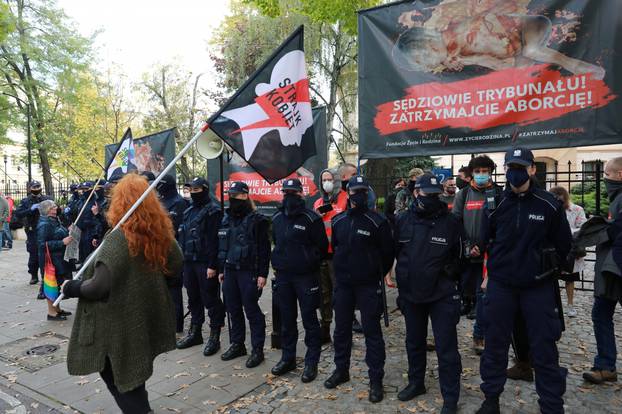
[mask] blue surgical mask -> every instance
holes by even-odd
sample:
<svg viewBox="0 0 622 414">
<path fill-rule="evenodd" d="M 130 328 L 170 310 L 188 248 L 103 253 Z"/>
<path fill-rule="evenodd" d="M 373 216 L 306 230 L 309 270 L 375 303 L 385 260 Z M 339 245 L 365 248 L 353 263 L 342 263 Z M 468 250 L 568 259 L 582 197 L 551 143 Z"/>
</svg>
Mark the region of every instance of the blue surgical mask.
<svg viewBox="0 0 622 414">
<path fill-rule="evenodd" d="M 490 179 L 490 175 L 486 173 L 482 173 L 484 174 L 474 174 L 474 179 L 477 186 L 482 187 L 488 184 Z"/>
</svg>

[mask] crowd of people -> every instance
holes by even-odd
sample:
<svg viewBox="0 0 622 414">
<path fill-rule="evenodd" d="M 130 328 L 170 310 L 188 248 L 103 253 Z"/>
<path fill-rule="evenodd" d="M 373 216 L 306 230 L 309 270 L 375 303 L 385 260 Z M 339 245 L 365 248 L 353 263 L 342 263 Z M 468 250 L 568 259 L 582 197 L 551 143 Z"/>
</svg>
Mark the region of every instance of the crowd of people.
<svg viewBox="0 0 622 414">
<path fill-rule="evenodd" d="M 396 180 L 394 194 L 385 200 L 384 215 L 376 210 L 377 197 L 366 178 L 351 163 L 320 173 L 320 197 L 309 209 L 300 180 L 288 177 L 282 184 L 283 202 L 271 219 L 258 212 L 245 182 L 233 182 L 228 191 L 228 208 L 223 212 L 203 177 L 187 183 L 181 196 L 173 176 L 165 175 L 156 188 L 117 231 L 110 231 L 156 177 L 132 173 L 105 181 L 75 185 L 66 208 L 42 195 L 40 182 L 30 183 L 30 194 L 14 212 L 26 228 L 31 283 L 37 283 L 48 254 L 64 296 L 80 298 L 68 354 L 69 372 L 75 376 L 99 372 L 123 412 L 141 413 L 150 411 L 145 383 L 153 372 L 153 359 L 160 353 L 204 344 L 203 329 L 206 309 L 210 331 L 202 353 L 207 357 L 218 354 L 225 320 L 230 320 L 230 346 L 219 357 L 226 361 L 245 356 L 249 370 L 264 362 L 266 321 L 258 302 L 273 267 L 274 275 L 272 289 L 281 319 L 281 358 L 271 371 L 277 377 L 296 369 L 297 315 L 300 308 L 306 348 L 301 382 L 316 380 L 322 343 L 333 342 L 335 369 L 323 384 L 329 390 L 349 381 L 353 330 L 364 334 L 369 378 L 369 400 L 375 404 L 383 399 L 385 348 L 381 319 L 387 308 L 385 285 L 398 287 L 398 303 L 406 325 L 407 383 L 397 395 L 404 402 L 425 393 L 426 351 L 436 349 L 444 414 L 457 413 L 462 369 L 456 328 L 461 316 L 473 319 L 473 352 L 480 356 L 481 389 L 486 397 L 478 413 L 500 413 L 499 400 L 507 378 L 535 381 L 542 413 L 562 413 L 567 370 L 559 365 L 557 345 L 565 326 L 558 280 L 565 280 L 568 300 L 567 316 L 574 318 L 573 283 L 584 268 L 585 247 L 596 245 L 595 298 L 592 316 L 598 349 L 593 368 L 584 374 L 585 380 L 598 384 L 617 380 L 613 315 L 622 295 L 622 157 L 607 162 L 604 179 L 610 201 L 609 220 L 599 217 L 587 221 L 582 208 L 572 203 L 567 190 L 559 186 L 547 191 L 537 184 L 533 153 L 525 147 L 508 150 L 504 161 L 505 188 L 494 183 L 495 163 L 484 154 L 473 158 L 455 177 L 442 182 L 431 173 L 414 167 L 407 180 Z M 80 229 L 79 258 L 69 262 L 64 260 L 65 247 L 74 242 L 74 228 Z M 100 246 L 81 280 L 71 280 L 72 271 Z M 64 320 L 70 314 L 48 302 L 48 320 Z M 183 286 L 186 291 L 190 322 L 184 335 Z M 514 347 L 515 363 L 508 369 L 510 344 Z M 250 356 L 246 347 L 246 319 L 250 329 Z M 0 219 L 5 215 L 0 201 Z"/>
</svg>

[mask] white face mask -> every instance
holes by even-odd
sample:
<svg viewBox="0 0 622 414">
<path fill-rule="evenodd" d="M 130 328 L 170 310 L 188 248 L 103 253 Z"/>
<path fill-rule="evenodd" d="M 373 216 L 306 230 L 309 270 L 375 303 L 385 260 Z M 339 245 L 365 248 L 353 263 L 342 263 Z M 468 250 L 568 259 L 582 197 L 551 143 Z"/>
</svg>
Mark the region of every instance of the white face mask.
<svg viewBox="0 0 622 414">
<path fill-rule="evenodd" d="M 334 188 L 334 182 L 332 181 L 324 181 L 322 184 L 322 186 L 323 190 L 327 193 L 332 193 L 332 192 Z"/>
</svg>

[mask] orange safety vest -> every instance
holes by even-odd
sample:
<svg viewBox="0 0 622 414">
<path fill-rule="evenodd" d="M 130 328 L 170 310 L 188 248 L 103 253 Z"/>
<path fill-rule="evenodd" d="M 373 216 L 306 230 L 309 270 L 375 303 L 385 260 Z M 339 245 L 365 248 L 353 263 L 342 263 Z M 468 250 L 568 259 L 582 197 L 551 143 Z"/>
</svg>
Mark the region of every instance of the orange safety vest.
<svg viewBox="0 0 622 414">
<path fill-rule="evenodd" d="M 342 190 L 340 190 L 334 203 L 331 203 L 333 210 L 330 211 L 322 215 L 317 209 L 325 203 L 321 197 L 315 201 L 313 208 L 317 212 L 321 215 L 323 220 L 329 244 L 328 252 L 333 253 L 331 241 L 332 232 L 332 228 L 331 221 L 333 217 L 342 212 L 346 210 L 347 206 L 347 200 L 348 198 L 346 192 Z"/>
</svg>

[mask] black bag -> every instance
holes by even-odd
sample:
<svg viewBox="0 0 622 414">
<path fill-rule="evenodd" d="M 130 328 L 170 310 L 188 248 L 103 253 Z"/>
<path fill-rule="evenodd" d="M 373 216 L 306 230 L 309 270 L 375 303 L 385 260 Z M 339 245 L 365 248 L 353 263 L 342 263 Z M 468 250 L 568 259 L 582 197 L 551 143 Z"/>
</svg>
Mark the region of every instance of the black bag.
<svg viewBox="0 0 622 414">
<path fill-rule="evenodd" d="M 18 219 L 14 213 L 13 214 L 11 218 L 11 222 L 10 220 L 9 225 L 10 230 L 16 230 L 24 227 L 24 225 L 22 221 Z"/>
</svg>

